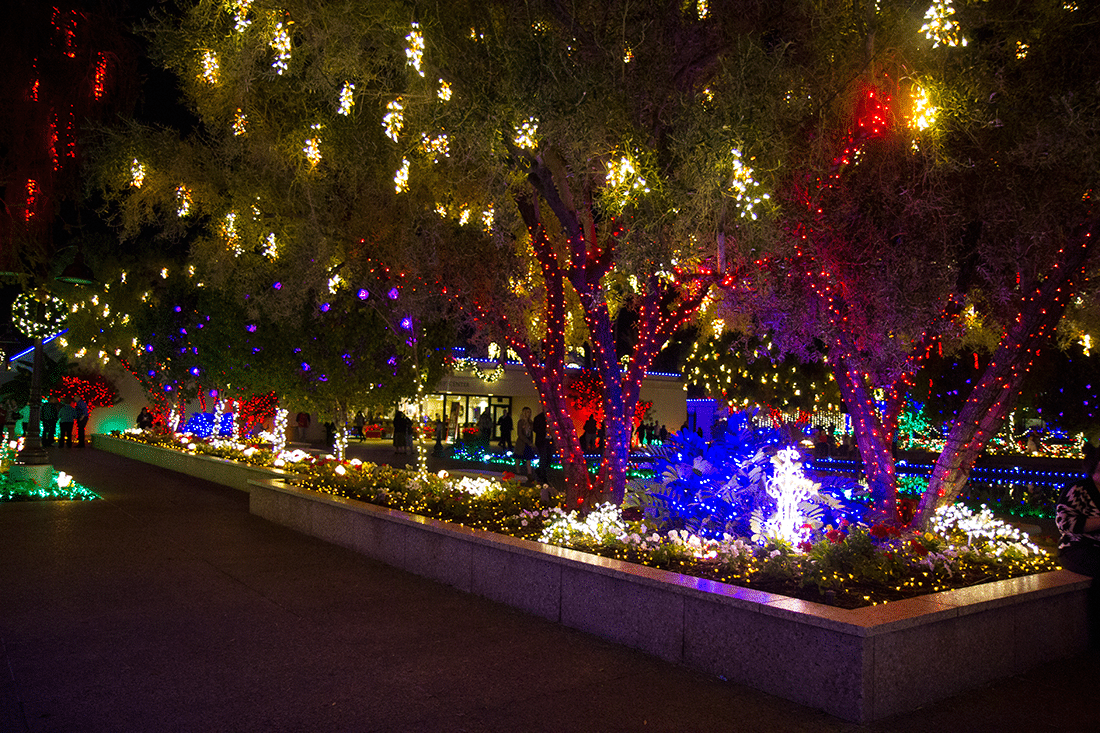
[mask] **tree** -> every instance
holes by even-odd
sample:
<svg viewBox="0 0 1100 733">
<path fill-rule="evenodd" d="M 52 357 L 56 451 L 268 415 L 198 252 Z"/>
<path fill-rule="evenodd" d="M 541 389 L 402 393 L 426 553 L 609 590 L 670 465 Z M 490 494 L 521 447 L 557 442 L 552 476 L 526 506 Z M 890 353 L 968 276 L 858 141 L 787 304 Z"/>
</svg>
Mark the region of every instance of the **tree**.
<svg viewBox="0 0 1100 733">
<path fill-rule="evenodd" d="M 753 337 L 731 330 L 707 339 L 698 339 L 684 365 L 689 382 L 701 388 L 714 399 L 724 401 L 730 409 L 755 405 L 769 408 L 776 412 L 790 412 L 840 411 L 841 399 L 827 364 L 822 362 L 801 363 L 795 356 L 780 354 L 772 341 L 765 338 Z"/>
<path fill-rule="evenodd" d="M 959 334 L 965 310 L 976 305 L 1006 329 L 993 359 L 954 421 L 947 449 L 938 461 L 917 521 L 926 522 L 937 503 L 955 498 L 976 456 L 1003 420 L 1036 348 L 1049 336 L 1088 257 L 1092 216 L 1080 196 L 1091 188 L 1095 91 L 1080 82 L 1077 49 L 1091 21 L 1060 3 L 1033 3 L 1007 9 L 973 2 L 954 15 L 950 3 L 934 3 L 921 34 L 910 8 L 864 4 L 819 13 L 814 4 L 803 4 L 784 27 L 785 38 L 806 44 L 800 59 L 806 72 L 798 91 L 818 101 L 794 135 L 787 174 L 777 188 L 789 252 L 770 261 L 774 288 L 756 316 L 795 352 L 823 340 L 854 425 L 875 508 L 886 518 L 895 518 L 896 484 L 890 447 L 913 375 L 941 338 Z M 1059 94 L 1059 107 L 1042 102 Z M 960 33 L 976 36 L 964 45 Z"/>
<path fill-rule="evenodd" d="M 447 331 L 445 307 L 402 265 L 413 227 L 381 166 L 382 114 L 369 106 L 403 63 L 387 4 L 227 3 L 206 0 L 174 16 L 159 15 L 144 28 L 157 61 L 176 74 L 199 125 L 190 131 L 141 126 L 106 132 L 96 155 L 97 190 L 105 201 L 104 210 L 127 243 L 153 241 L 169 255 L 160 260 L 123 253 L 104 264 L 114 275 L 110 310 L 121 315 L 108 326 L 84 317 L 75 342 L 118 354 L 155 391 L 187 396 L 211 387 L 244 395 L 275 391 L 285 399 L 316 408 L 342 425 L 342 414 L 357 397 L 383 403 L 416 393 L 437 376 L 444 357 L 434 346 Z"/>
<path fill-rule="evenodd" d="M 19 459 L 22 465 L 46 466 L 48 459 L 40 444 L 39 410 L 41 397 L 42 341 L 47 324 L 42 316 L 57 300 L 50 294 L 55 276 L 72 282 L 85 279 L 82 273 L 63 272 L 59 255 L 66 240 L 79 231 L 79 208 L 65 210 L 68 220 L 62 217 L 63 205 L 72 203 L 79 191 L 83 129 L 88 123 L 127 109 L 132 100 L 132 47 L 117 29 L 106 3 L 63 2 L 47 4 L 19 0 L 9 3 L 0 36 L 8 63 L 0 81 L 4 103 L 0 116 L 0 174 L 4 208 L 0 215 L 0 277 L 14 278 L 33 302 L 34 313 L 20 328 L 34 340 L 34 363 L 29 394 L 28 439 Z M 78 243 L 75 264 L 82 262 Z"/>
<path fill-rule="evenodd" d="M 400 187 L 425 188 L 435 195 L 441 216 L 462 221 L 479 212 L 493 223 L 476 252 L 514 254 L 512 265 L 478 278 L 453 249 L 443 281 L 459 293 L 475 327 L 508 344 L 524 364 L 539 392 L 566 473 L 568 505 L 576 507 L 602 497 L 622 499 L 632 420 L 641 382 L 661 347 L 698 311 L 713 284 L 738 280 L 725 271 L 727 235 L 730 242 L 729 262 L 735 261 L 739 237 L 760 199 L 741 149 L 747 138 L 765 139 L 770 118 L 768 83 L 774 81 L 768 53 L 746 36 L 764 5 L 750 2 L 703 5 L 533 2 L 525 4 L 472 2 L 423 7 L 409 52 L 420 72 L 393 102 L 401 111 L 396 160 Z M 563 388 L 565 353 L 573 329 L 590 345 L 592 366 L 602 382 L 606 438 L 598 476 L 589 477 Z M 725 215 L 695 215 L 720 202 Z M 629 323 L 629 339 L 615 325 Z"/>
</svg>

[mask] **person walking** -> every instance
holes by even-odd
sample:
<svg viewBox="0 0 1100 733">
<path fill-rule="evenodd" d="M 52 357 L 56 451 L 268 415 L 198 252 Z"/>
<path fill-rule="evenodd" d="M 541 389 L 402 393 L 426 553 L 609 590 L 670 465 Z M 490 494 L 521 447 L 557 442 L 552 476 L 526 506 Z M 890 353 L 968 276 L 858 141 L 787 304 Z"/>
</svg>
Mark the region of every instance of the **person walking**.
<svg viewBox="0 0 1100 733">
<path fill-rule="evenodd" d="M 58 416 L 60 428 L 59 446 L 65 448 L 72 448 L 72 436 L 73 428 L 77 413 L 73 403 L 62 403 Z"/>
<path fill-rule="evenodd" d="M 1092 577 L 1100 577 L 1100 487 L 1100 451 L 1089 444 L 1084 449 L 1084 477 L 1064 487 L 1062 500 L 1055 508 L 1055 523 L 1060 534 L 1059 558 L 1063 567 L 1074 572 Z"/>
</svg>

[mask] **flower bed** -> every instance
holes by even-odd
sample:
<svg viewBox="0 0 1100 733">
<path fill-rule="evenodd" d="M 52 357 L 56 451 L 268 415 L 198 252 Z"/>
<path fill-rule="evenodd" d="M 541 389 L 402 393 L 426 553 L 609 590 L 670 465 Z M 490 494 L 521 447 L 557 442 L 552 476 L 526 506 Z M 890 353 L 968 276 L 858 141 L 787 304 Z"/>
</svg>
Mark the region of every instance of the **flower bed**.
<svg viewBox="0 0 1100 733">
<path fill-rule="evenodd" d="M 774 538 L 753 542 L 727 535 L 711 539 L 685 529 L 662 527 L 639 514 L 607 505 L 584 516 L 540 505 L 540 488 L 492 479 L 449 478 L 359 462 L 312 457 L 300 451 L 275 456 L 270 450 L 222 440 L 204 441 L 186 437 L 158 436 L 147 438 L 161 447 L 262 466 L 275 464 L 291 472 L 293 483 L 303 488 L 524 539 L 578 549 L 610 558 L 844 608 L 855 608 L 1056 569 L 1057 561 L 1027 541 L 1019 531 L 995 521 L 988 513 L 974 513 L 960 506 L 942 515 L 936 533 L 904 533 L 885 525 L 868 526 L 843 520 L 835 527 L 823 526 L 816 539 L 797 544 Z M 128 439 L 145 443 L 147 435 L 128 435 Z M 253 477 L 243 475 L 236 479 L 237 486 Z"/>
<path fill-rule="evenodd" d="M 91 500 L 100 498 L 97 494 L 72 480 L 71 476 L 63 472 L 49 470 L 49 480 L 41 484 L 31 479 L 16 479 L 11 476 L 8 470 L 22 446 L 22 437 L 17 441 L 7 441 L 0 445 L 0 503 L 6 502 L 52 500 Z"/>
</svg>

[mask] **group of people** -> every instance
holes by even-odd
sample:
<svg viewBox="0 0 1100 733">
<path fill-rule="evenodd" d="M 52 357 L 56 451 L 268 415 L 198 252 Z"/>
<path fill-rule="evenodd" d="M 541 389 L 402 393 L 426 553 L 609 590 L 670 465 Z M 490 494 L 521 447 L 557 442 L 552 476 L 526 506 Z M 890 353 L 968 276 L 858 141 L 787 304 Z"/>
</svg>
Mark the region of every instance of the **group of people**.
<svg viewBox="0 0 1100 733">
<path fill-rule="evenodd" d="M 74 427 L 77 433 L 77 445 L 81 448 L 85 447 L 86 441 L 85 431 L 90 415 L 87 403 L 83 399 L 64 401 L 57 398 L 52 398 L 42 404 L 40 411 L 41 437 L 42 446 L 50 447 L 58 440 L 61 447 L 72 447 Z"/>
</svg>

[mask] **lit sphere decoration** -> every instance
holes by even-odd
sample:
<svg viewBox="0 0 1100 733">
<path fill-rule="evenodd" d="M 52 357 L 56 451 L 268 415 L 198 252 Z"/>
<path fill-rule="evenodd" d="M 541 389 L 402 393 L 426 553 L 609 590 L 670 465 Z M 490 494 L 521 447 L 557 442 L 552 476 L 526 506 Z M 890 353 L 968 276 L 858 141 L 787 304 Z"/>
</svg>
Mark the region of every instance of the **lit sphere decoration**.
<svg viewBox="0 0 1100 733">
<path fill-rule="evenodd" d="M 25 335 L 32 338 L 43 338 L 53 335 L 59 331 L 65 319 L 67 312 L 66 304 L 60 299 L 48 294 L 41 296 L 41 301 L 33 296 L 24 293 L 17 296 L 12 306 L 12 320 L 15 326 Z M 42 306 L 41 313 L 39 309 L 40 302 Z"/>
</svg>

